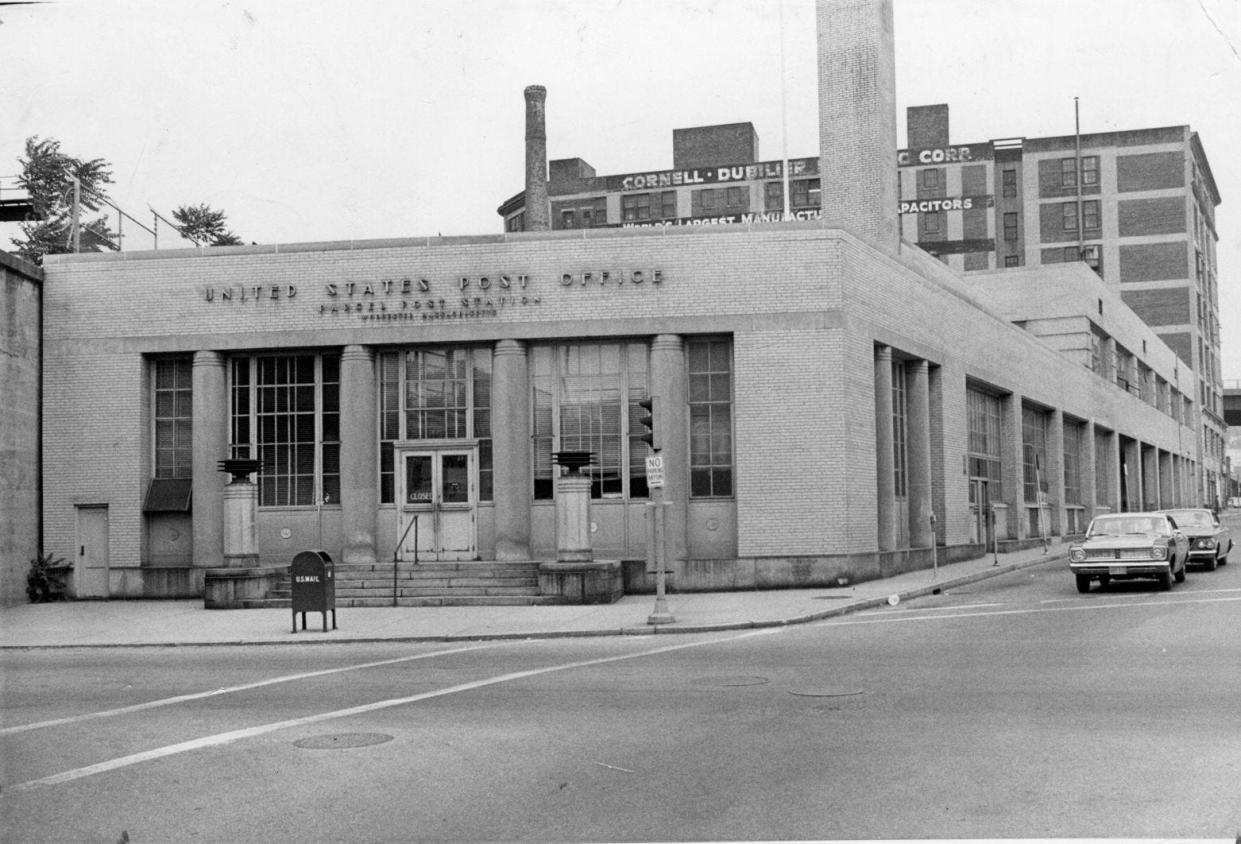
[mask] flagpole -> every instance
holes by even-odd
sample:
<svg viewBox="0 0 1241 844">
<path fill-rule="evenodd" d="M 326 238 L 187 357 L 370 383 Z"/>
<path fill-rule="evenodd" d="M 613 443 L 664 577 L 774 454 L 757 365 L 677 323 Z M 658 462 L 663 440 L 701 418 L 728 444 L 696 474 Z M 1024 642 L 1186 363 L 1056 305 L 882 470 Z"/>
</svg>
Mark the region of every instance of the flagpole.
<svg viewBox="0 0 1241 844">
<path fill-rule="evenodd" d="M 785 72 L 785 50 L 784 0 L 779 0 L 780 56 L 780 81 L 783 157 L 782 165 L 783 197 L 782 219 L 788 219 L 790 215 L 790 194 L 787 117 L 787 100 Z"/>
</svg>

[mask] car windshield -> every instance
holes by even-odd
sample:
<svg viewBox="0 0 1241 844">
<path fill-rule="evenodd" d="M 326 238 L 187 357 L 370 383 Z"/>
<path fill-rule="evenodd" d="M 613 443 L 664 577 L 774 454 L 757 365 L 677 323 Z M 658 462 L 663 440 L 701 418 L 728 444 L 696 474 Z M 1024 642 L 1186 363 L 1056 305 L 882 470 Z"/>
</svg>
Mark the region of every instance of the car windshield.
<svg viewBox="0 0 1241 844">
<path fill-rule="evenodd" d="M 1180 527 L 1213 527 L 1214 523 L 1214 519 L 1208 511 L 1175 511 L 1170 514 Z"/>
<path fill-rule="evenodd" d="M 1166 522 L 1160 517 L 1118 517 L 1098 518 L 1093 522 L 1089 530 L 1089 536 L 1144 534 L 1154 532 L 1163 532 Z"/>
</svg>

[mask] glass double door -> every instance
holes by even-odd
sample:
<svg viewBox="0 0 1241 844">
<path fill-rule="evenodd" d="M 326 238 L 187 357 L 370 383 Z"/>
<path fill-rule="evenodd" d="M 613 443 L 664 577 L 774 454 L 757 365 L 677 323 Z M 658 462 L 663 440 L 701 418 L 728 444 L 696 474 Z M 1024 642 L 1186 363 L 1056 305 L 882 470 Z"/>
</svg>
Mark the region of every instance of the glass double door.
<svg viewBox="0 0 1241 844">
<path fill-rule="evenodd" d="M 400 546 L 401 561 L 448 561 L 477 559 L 475 456 L 473 449 L 437 448 L 432 449 L 405 450 L 398 453 L 398 472 L 401 481 L 400 530 L 404 537 Z"/>
<path fill-rule="evenodd" d="M 986 547 L 990 547 L 994 537 L 994 529 L 988 480 L 984 478 L 972 477 L 969 481 L 969 501 L 971 516 L 971 543 L 976 544 L 982 544 Z"/>
</svg>

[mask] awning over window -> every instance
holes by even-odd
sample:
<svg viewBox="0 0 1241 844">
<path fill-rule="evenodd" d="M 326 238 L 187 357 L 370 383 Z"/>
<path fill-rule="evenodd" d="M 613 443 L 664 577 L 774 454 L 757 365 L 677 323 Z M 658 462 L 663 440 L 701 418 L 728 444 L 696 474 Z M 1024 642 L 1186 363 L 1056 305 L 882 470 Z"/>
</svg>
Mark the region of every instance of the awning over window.
<svg viewBox="0 0 1241 844">
<path fill-rule="evenodd" d="M 142 511 L 149 513 L 168 512 L 188 512 L 190 508 L 192 481 L 188 479 L 179 479 L 157 478 L 150 482 Z"/>
</svg>

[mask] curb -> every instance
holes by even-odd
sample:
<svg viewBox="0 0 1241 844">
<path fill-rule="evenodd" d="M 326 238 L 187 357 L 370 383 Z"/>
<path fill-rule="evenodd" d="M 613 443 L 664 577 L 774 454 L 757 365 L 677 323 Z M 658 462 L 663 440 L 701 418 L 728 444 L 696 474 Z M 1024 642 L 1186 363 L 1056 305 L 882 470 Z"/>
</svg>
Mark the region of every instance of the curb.
<svg viewBox="0 0 1241 844">
<path fill-rule="evenodd" d="M 0 644 L 0 651 L 28 650 L 131 648 L 201 648 L 214 647 L 412 643 L 434 643 L 535 640 L 621 636 L 652 636 L 683 635 L 785 627 L 811 623 L 883 606 L 889 603 L 890 595 L 854 600 L 822 611 L 779 619 L 678 625 L 648 625 L 598 629 L 405 636 L 286 640 L 244 640 L 201 642 L 71 643 L 61 644 Z M 1054 553 L 1025 561 L 1001 564 L 976 572 L 891 593 L 902 600 L 940 593 L 944 590 L 1067 558 L 1066 553 Z"/>
</svg>

